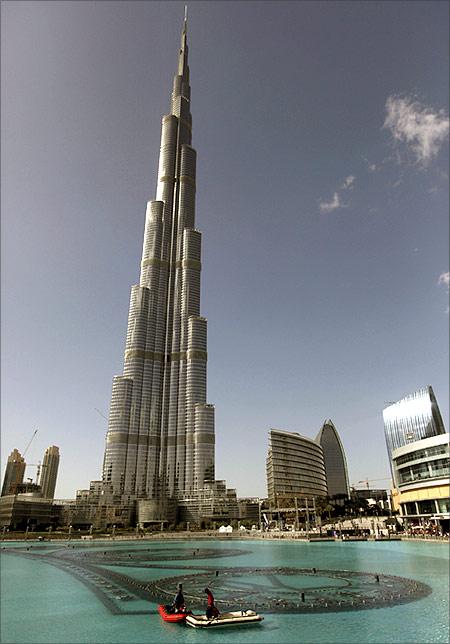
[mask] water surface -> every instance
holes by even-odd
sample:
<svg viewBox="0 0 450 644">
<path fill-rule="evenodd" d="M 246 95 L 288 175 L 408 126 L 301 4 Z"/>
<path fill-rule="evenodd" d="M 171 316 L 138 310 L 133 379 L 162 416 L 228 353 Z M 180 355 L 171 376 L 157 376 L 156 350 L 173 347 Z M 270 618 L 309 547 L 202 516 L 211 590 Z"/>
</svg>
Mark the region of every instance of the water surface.
<svg viewBox="0 0 450 644">
<path fill-rule="evenodd" d="M 371 643 L 375 644 L 449 642 L 449 552 L 447 544 L 418 542 L 333 542 L 311 543 L 294 541 L 246 540 L 171 542 L 137 541 L 94 544 L 46 544 L 33 544 L 32 550 L 27 552 L 25 543 L 3 544 L 33 558 L 1 552 L 1 642 L 6 644 L 45 643 L 65 644 L 92 643 L 104 644 L 185 643 L 215 643 L 258 644 L 278 642 L 282 644 L 313 643 Z M 66 566 L 69 555 L 82 564 L 85 552 L 87 557 L 95 555 L 101 569 L 126 575 L 140 583 L 168 577 L 182 578 L 189 564 L 189 575 L 214 567 L 219 571 L 232 568 L 254 567 L 259 573 L 240 584 L 258 583 L 260 568 L 311 568 L 355 571 L 400 576 L 426 583 L 432 588 L 431 594 L 411 603 L 356 611 L 309 614 L 268 613 L 261 625 L 244 628 L 209 631 L 198 630 L 185 626 L 163 623 L 156 611 L 158 603 L 136 598 L 131 601 L 113 600 L 125 614 L 114 614 L 101 602 L 96 593 L 67 569 L 58 567 L 44 561 L 47 554 L 59 556 Z M 89 573 L 93 584 L 103 589 L 108 582 L 99 582 L 94 573 Z M 148 553 L 150 567 L 140 566 L 144 553 Z M 110 551 L 120 558 L 108 563 Z M 211 551 L 225 556 L 211 558 Z M 133 567 L 125 566 L 131 560 L 137 559 Z"/>
</svg>

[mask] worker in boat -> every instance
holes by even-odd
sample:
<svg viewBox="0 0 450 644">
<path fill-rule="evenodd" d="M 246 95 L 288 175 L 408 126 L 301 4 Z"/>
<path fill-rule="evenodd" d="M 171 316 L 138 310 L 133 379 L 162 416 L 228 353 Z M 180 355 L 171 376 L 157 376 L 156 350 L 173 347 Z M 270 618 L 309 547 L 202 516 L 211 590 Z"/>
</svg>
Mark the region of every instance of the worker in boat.
<svg viewBox="0 0 450 644">
<path fill-rule="evenodd" d="M 210 619 L 216 617 L 218 617 L 220 613 L 217 607 L 215 606 L 214 597 L 212 593 L 209 588 L 205 588 L 204 592 L 207 594 L 207 599 L 208 603 L 206 611 L 206 617 Z"/>
<path fill-rule="evenodd" d="M 174 613 L 184 612 L 186 608 L 185 606 L 185 602 L 182 590 L 182 584 L 180 583 L 179 582 L 178 586 L 176 595 L 175 595 L 172 607 Z"/>
</svg>

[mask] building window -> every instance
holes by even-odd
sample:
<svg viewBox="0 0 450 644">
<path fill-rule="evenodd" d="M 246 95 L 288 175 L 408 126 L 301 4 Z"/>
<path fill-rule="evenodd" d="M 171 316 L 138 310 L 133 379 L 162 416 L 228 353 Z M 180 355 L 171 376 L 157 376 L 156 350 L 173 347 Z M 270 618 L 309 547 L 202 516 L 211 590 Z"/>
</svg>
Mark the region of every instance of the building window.
<svg viewBox="0 0 450 644">
<path fill-rule="evenodd" d="M 446 498 L 442 499 L 438 499 L 437 502 L 439 512 L 444 513 L 449 513 L 450 511 L 450 498 Z"/>
<path fill-rule="evenodd" d="M 403 504 L 402 503 L 404 510 L 404 514 L 409 516 L 413 515 L 417 515 L 417 510 L 415 502 L 408 502 Z"/>
<path fill-rule="evenodd" d="M 418 504 L 419 514 L 434 514 L 436 510 L 435 501 L 433 500 L 425 500 L 421 501 L 418 501 Z"/>
</svg>

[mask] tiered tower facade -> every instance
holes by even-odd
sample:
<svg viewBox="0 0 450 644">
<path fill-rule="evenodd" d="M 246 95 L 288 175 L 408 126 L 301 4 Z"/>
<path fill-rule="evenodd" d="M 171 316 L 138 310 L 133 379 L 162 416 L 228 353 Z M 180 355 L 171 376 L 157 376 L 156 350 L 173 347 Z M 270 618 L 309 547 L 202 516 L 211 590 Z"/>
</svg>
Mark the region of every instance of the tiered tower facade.
<svg viewBox="0 0 450 644">
<path fill-rule="evenodd" d="M 125 506 L 139 499 L 156 500 L 185 497 L 203 489 L 205 483 L 214 480 L 214 406 L 207 404 L 207 322 L 200 312 L 201 234 L 195 227 L 196 153 L 191 145 L 192 131 L 187 36 L 187 21 L 185 17 L 181 40 L 177 73 L 174 78 L 170 114 L 163 116 L 156 199 L 148 203 L 139 284 L 132 286 L 125 351 L 123 375 L 114 377 L 103 467 L 103 484 L 110 489 L 115 501 Z"/>
</svg>

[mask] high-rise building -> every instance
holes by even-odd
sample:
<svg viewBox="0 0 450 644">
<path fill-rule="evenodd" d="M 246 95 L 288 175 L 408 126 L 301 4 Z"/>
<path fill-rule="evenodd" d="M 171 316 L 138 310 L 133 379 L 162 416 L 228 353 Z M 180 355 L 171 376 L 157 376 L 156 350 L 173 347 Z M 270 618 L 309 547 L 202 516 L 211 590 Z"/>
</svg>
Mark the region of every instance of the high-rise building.
<svg viewBox="0 0 450 644">
<path fill-rule="evenodd" d="M 139 284 L 132 286 L 129 311 L 123 374 L 114 377 L 102 477 L 104 486 L 116 504 L 131 508 L 137 500 L 153 501 L 156 514 L 161 513 L 166 500 L 192 497 L 214 479 L 215 454 L 214 407 L 207 403 L 207 322 L 200 312 L 201 232 L 195 228 L 196 154 L 191 144 L 192 132 L 187 36 L 187 22 L 185 17 L 178 59 L 178 69 L 174 78 L 170 112 L 162 118 L 161 143 L 155 200 L 148 202 Z"/>
<path fill-rule="evenodd" d="M 53 499 L 55 491 L 58 470 L 60 457 L 59 452 L 59 448 L 56 446 L 51 446 L 46 449 L 42 465 L 40 484 L 43 497 L 47 499 Z"/>
<path fill-rule="evenodd" d="M 322 447 L 326 473 L 328 492 L 328 496 L 341 495 L 349 496 L 349 485 L 346 459 L 344 449 L 336 428 L 329 418 L 324 423 L 316 438 L 316 442 Z"/>
<path fill-rule="evenodd" d="M 383 413 L 385 436 L 388 455 L 392 471 L 392 454 L 394 450 L 421 439 L 444 434 L 445 430 L 438 404 L 431 386 L 427 386 L 384 408 Z"/>
<path fill-rule="evenodd" d="M 15 494 L 18 485 L 22 484 L 26 465 L 25 460 L 17 449 L 14 449 L 8 457 L 2 488 L 1 496 Z"/>
<path fill-rule="evenodd" d="M 327 486 L 325 468 L 322 448 L 317 442 L 296 433 L 273 429 L 269 433 L 269 444 L 266 464 L 268 496 L 269 504 L 272 508 L 282 506 L 299 498 L 313 498 L 327 495 Z"/>
</svg>

